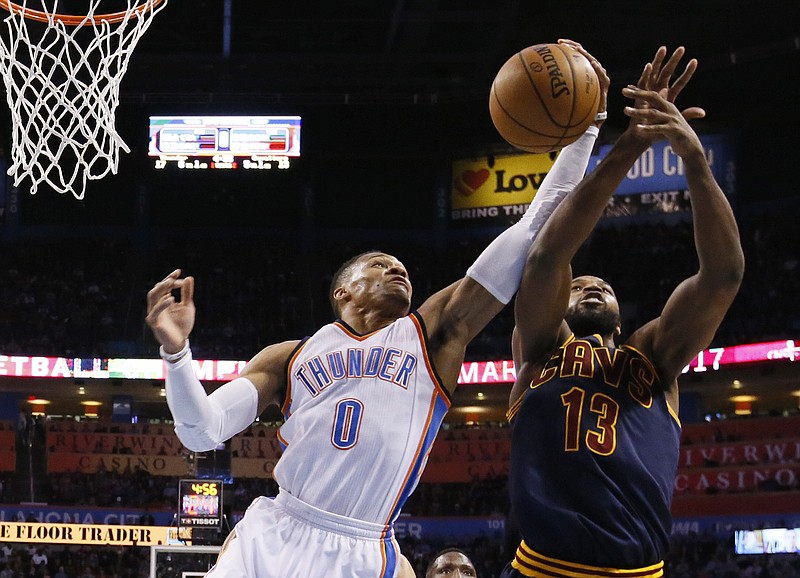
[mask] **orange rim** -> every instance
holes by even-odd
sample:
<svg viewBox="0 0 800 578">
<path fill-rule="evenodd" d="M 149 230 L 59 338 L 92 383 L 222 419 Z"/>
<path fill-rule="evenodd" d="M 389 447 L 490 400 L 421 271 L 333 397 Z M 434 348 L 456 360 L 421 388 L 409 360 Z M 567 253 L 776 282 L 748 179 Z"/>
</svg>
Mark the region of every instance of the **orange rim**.
<svg viewBox="0 0 800 578">
<path fill-rule="evenodd" d="M 77 26 L 95 24 L 105 21 L 111 24 L 120 22 L 129 17 L 138 17 L 146 11 L 151 11 L 165 0 L 150 0 L 130 11 L 123 11 L 92 16 L 92 18 L 87 20 L 86 16 L 61 14 L 57 13 L 50 14 L 46 12 L 25 8 L 9 0 L 0 0 L 0 6 L 13 14 L 21 14 L 24 18 L 45 23 L 49 22 L 51 19 L 62 23 L 69 26 Z"/>
</svg>

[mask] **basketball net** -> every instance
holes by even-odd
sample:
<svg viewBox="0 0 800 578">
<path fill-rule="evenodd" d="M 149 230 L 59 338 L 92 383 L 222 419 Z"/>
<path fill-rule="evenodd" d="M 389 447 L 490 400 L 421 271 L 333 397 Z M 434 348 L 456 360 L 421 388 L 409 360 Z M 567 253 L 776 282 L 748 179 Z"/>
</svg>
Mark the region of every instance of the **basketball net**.
<svg viewBox="0 0 800 578">
<path fill-rule="evenodd" d="M 102 0 L 90 0 L 86 15 L 63 15 L 58 13 L 58 0 L 39 0 L 41 11 L 28 8 L 28 0 L 15 4 L 7 0 L 0 0 L 0 6 L 11 13 L 5 18 L 6 30 L 0 29 L 0 71 L 4 81 L 13 124 L 12 163 L 8 171 L 16 187 L 27 177 L 31 179 L 30 193 L 35 194 L 39 185 L 45 183 L 60 193 L 71 192 L 78 200 L 83 198 L 88 180 L 99 180 L 110 172 L 117 174 L 120 149 L 131 152 L 115 129 L 115 112 L 119 102 L 119 86 L 135 47 L 157 13 L 166 6 L 168 0 L 127 0 L 127 9 L 113 14 L 95 14 Z"/>
</svg>

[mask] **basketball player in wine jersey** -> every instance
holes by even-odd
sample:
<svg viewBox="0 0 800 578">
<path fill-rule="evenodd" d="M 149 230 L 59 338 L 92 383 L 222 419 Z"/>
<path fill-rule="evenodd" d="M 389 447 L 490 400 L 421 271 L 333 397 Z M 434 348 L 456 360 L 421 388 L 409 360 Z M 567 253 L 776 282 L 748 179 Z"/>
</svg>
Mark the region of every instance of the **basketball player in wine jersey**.
<svg viewBox="0 0 800 578">
<path fill-rule="evenodd" d="M 381 251 L 362 254 L 345 263 L 333 277 L 330 295 L 336 319 L 306 339 L 268 345 L 249 362 L 239 377 L 207 395 L 193 371 L 189 337 L 195 323 L 194 280 L 175 270 L 148 292 L 147 322 L 159 343 L 167 367 L 166 394 L 180 440 L 188 449 L 206 452 L 246 428 L 271 404 L 281 406 L 286 419 L 278 435 L 284 450 L 273 472 L 280 489 L 276 499 L 256 498 L 227 539 L 209 578 L 412 578 L 413 570 L 400 553 L 392 525 L 417 484 L 458 380 L 467 345 L 516 294 L 529 246 L 550 213 L 583 176 L 604 114 L 600 114 L 582 137 L 562 151 L 524 216 L 487 246 L 463 278 L 429 297 L 412 312 L 412 285 L 402 261 Z M 601 86 L 600 113 L 604 113 L 609 81 L 603 68 L 591 58 Z M 173 298 L 172 290 L 180 291 L 180 300 Z"/>
<path fill-rule="evenodd" d="M 515 304 L 515 330 L 512 343 L 519 376 L 511 392 L 509 416 L 513 429 L 509 482 L 512 514 L 523 538 L 513 561 L 504 569 L 503 578 L 542 576 L 580 578 L 603 576 L 661 578 L 671 530 L 670 505 L 679 452 L 678 375 L 697 353 L 709 344 L 739 289 L 743 274 L 744 260 L 733 212 L 710 170 L 700 140 L 687 121 L 706 114 L 696 107 L 680 112 L 672 102 L 694 73 L 697 61 L 691 60 L 684 71 L 670 86 L 671 78 L 685 51 L 679 47 L 665 63 L 666 49 L 661 47 L 635 87 L 623 88 L 623 94 L 634 101 L 625 111 L 632 121 L 602 163 L 556 209 L 533 244 Z M 634 162 L 651 143 L 664 138 L 683 162 L 691 198 L 699 270 L 675 289 L 658 317 L 632 333 L 622 345 L 615 344 L 621 332 L 619 304 L 611 285 L 597 276 L 572 277 L 570 262 L 603 213 L 608 200 Z"/>
</svg>

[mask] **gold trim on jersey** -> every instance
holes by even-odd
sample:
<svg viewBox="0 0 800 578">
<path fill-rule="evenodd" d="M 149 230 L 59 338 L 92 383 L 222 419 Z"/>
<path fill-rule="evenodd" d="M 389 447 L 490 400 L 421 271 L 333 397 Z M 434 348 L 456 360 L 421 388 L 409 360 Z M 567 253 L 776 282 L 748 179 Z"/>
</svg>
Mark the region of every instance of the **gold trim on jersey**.
<svg viewBox="0 0 800 578">
<path fill-rule="evenodd" d="M 682 429 L 682 424 L 678 414 L 673 408 L 669 402 L 669 401 L 665 399 L 668 411 L 675 421 L 677 423 L 678 427 Z"/>
<path fill-rule="evenodd" d="M 526 394 L 529 390 L 531 385 L 536 378 L 533 378 L 528 388 L 526 388 L 509 408 L 506 413 L 506 418 L 509 423 L 518 411 Z M 570 334 L 560 346 L 550 354 L 548 361 L 557 355 L 554 351 L 560 350 L 576 338 L 574 334 Z M 541 371 L 545 371 L 545 366 L 543 366 Z"/>
<path fill-rule="evenodd" d="M 509 423 L 518 411 L 525 396 L 526 389 L 517 399 L 511 407 L 507 410 L 506 414 L 506 418 Z"/>
<path fill-rule="evenodd" d="M 654 373 L 657 377 L 659 375 L 652 362 L 647 355 L 635 347 L 624 343 L 621 347 L 629 349 L 636 352 L 638 354 L 647 362 Z M 672 407 L 668 401 L 665 395 L 665 401 L 668 411 L 673 418 L 676 422 L 678 426 L 682 428 L 682 424 L 678 415 L 678 412 Z M 666 385 L 662 383 L 662 386 Z"/>
<path fill-rule="evenodd" d="M 635 352 L 646 362 L 653 373 L 658 376 L 659 375 L 655 367 L 652 362 L 647 355 L 637 348 L 631 345 L 627 344 L 623 344 L 618 348 L 623 349 L 627 349 Z"/>
<path fill-rule="evenodd" d="M 522 540 L 511 566 L 524 576 L 535 578 L 659 578 L 664 576 L 664 561 L 646 567 L 631 569 L 620 569 L 595 566 L 570 562 L 542 555 L 530 548 Z"/>
</svg>

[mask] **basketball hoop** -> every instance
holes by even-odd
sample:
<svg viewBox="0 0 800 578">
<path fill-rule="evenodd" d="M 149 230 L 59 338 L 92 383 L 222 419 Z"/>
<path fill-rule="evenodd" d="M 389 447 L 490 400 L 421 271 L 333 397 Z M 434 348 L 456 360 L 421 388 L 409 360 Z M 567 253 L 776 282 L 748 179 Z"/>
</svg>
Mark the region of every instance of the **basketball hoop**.
<svg viewBox="0 0 800 578">
<path fill-rule="evenodd" d="M 88 180 L 99 180 L 109 173 L 117 174 L 120 149 L 131 152 L 115 129 L 115 112 L 119 102 L 119 86 L 135 47 L 157 13 L 166 6 L 168 0 L 126 0 L 127 10 L 103 14 L 96 13 L 102 0 L 90 0 L 86 15 L 71 15 L 58 13 L 58 0 L 40 0 L 43 10 L 29 9 L 27 0 L 19 4 L 6 0 L 0 0 L 0 7 L 10 12 L 4 21 L 7 29 L 0 34 L 0 72 L 4 81 L 13 124 L 12 163 L 8 171 L 17 187 L 26 176 L 31 178 L 30 194 L 35 194 L 39 185 L 46 183 L 60 193 L 71 192 L 78 200 L 83 198 Z"/>
</svg>

